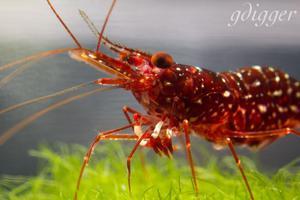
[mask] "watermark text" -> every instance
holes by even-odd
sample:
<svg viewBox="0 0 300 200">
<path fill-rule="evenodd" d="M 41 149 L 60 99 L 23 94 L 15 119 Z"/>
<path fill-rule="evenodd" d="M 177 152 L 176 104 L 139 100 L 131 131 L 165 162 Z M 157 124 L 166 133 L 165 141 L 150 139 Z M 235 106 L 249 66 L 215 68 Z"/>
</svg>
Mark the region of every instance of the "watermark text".
<svg viewBox="0 0 300 200">
<path fill-rule="evenodd" d="M 233 27 L 239 24 L 240 23 L 248 23 L 253 25 L 256 27 L 271 27 L 280 22 L 288 22 L 294 19 L 296 15 L 299 12 L 296 10 L 271 10 L 263 9 L 261 8 L 259 3 L 253 4 L 249 2 L 245 2 L 247 3 L 244 3 L 242 9 L 235 10 L 230 17 L 230 22 L 226 25 L 229 27 Z"/>
</svg>

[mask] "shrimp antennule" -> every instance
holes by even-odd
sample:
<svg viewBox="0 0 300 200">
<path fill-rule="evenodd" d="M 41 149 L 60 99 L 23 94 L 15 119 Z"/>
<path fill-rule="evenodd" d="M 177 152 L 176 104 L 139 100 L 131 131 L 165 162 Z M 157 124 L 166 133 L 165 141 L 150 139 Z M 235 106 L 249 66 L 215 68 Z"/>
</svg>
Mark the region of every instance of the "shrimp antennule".
<svg viewBox="0 0 300 200">
<path fill-rule="evenodd" d="M 73 34 L 66 24 L 62 19 L 55 9 L 51 2 L 49 1 L 51 0 L 47 0 L 47 2 L 51 9 L 58 19 L 68 33 L 79 48 L 82 48 L 81 44 L 79 43 L 77 39 Z"/>
<path fill-rule="evenodd" d="M 118 43 L 113 42 L 106 37 L 107 36 L 102 35 L 101 42 L 108 48 L 113 51 L 117 53 L 121 53 L 125 51 L 131 52 L 132 53 L 134 52 L 139 54 L 147 58 L 151 58 L 151 54 L 137 49 L 133 49 L 126 46 L 122 45 Z M 80 15 L 83 19 L 85 23 L 86 23 L 88 27 L 96 37 L 97 38 L 98 38 L 100 33 L 98 29 L 97 29 L 95 25 L 88 16 L 83 10 L 79 10 Z"/>
<path fill-rule="evenodd" d="M 116 0 L 113 0 L 112 4 L 111 5 L 105 20 L 100 33 L 99 36 L 97 45 L 96 52 L 99 52 L 101 43 L 101 40 L 103 36 L 104 31 L 108 22 L 108 21 L 113 9 L 116 2 Z"/>
</svg>

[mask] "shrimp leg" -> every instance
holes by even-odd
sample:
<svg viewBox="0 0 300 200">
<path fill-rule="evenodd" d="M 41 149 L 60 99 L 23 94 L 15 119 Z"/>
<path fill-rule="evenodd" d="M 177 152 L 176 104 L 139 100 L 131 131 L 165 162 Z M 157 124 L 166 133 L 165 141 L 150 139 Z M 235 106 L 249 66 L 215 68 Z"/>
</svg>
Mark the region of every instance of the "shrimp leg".
<svg viewBox="0 0 300 200">
<path fill-rule="evenodd" d="M 250 185 L 246 176 L 243 168 L 241 164 L 241 161 L 238 156 L 235 150 L 233 143 L 232 143 L 230 138 L 227 138 L 227 143 L 230 150 L 235 160 L 237 166 L 242 176 L 245 183 L 250 196 L 250 199 L 253 200 L 254 200 L 254 198 Z"/>
<path fill-rule="evenodd" d="M 100 132 L 93 140 L 84 158 L 84 160 L 80 170 L 79 176 L 77 180 L 76 189 L 74 195 L 74 200 L 77 200 L 78 193 L 80 186 L 81 181 L 84 170 L 88 163 L 91 157 L 93 151 L 97 144 L 102 140 L 137 140 L 138 138 L 138 136 L 131 134 L 113 134 L 118 132 L 129 128 L 133 126 L 135 124 L 130 124 L 125 126 L 111 130 L 103 132 Z"/>
<path fill-rule="evenodd" d="M 294 134 L 300 136 L 300 132 L 294 129 L 289 128 L 286 128 L 282 129 L 272 130 L 262 131 L 252 132 L 232 131 L 226 131 L 227 135 L 228 133 L 228 138 L 226 139 L 227 143 L 228 146 L 235 160 L 237 166 L 240 171 L 241 174 L 245 183 L 250 196 L 251 200 L 255 200 L 248 181 L 243 168 L 241 164 L 241 162 L 235 150 L 232 140 L 237 139 L 250 139 L 248 140 L 255 139 L 264 139 L 267 137 L 271 137 L 269 138 L 276 137 L 280 137 L 285 136 L 289 134 Z"/>
<path fill-rule="evenodd" d="M 250 132 L 234 131 L 226 131 L 226 132 L 230 138 L 241 138 L 254 139 L 258 139 L 266 137 L 278 137 L 287 135 L 292 134 L 296 134 L 294 135 L 300 136 L 300 132 L 294 129 L 290 128 L 284 128 L 282 129 L 271 130 L 263 131 Z"/>
<path fill-rule="evenodd" d="M 149 132 L 152 127 L 151 127 L 147 129 L 138 140 L 134 146 L 127 159 L 127 164 L 128 178 L 128 182 L 129 192 L 131 195 L 131 160 L 133 156 L 140 144 L 145 138 L 149 137 Z"/>
<path fill-rule="evenodd" d="M 195 190 L 197 196 L 199 191 L 198 189 L 198 185 L 197 182 L 196 173 L 193 160 L 192 157 L 191 149 L 190 134 L 190 129 L 188 120 L 184 120 L 183 123 L 183 128 L 184 132 L 185 140 L 186 153 L 187 157 L 190 167 L 192 175 L 194 186 L 194 188 Z"/>
</svg>

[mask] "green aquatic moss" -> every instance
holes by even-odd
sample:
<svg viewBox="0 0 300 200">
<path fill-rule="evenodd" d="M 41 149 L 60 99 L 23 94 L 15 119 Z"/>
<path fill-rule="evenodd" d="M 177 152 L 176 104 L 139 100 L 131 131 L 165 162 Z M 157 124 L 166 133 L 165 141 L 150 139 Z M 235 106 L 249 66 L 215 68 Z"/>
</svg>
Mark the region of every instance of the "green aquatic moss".
<svg viewBox="0 0 300 200">
<path fill-rule="evenodd" d="M 132 164 L 132 196 L 129 195 L 127 182 L 126 159 L 127 151 L 118 144 L 113 145 L 102 145 L 102 148 L 97 148 L 90 163 L 85 172 L 79 193 L 79 200 L 112 199 L 119 199 L 123 200 L 128 199 L 138 200 L 143 199 L 161 199 L 165 200 L 172 199 L 180 200 L 193 199 L 197 199 L 194 192 L 189 168 L 184 158 L 170 159 L 156 156 L 153 158 L 147 158 L 143 166 L 139 155 L 136 155 Z M 59 148 L 50 148 L 43 146 L 39 150 L 31 151 L 31 155 L 38 157 L 42 163 L 39 175 L 32 177 L 6 176 L 2 176 L 0 180 L 0 199 L 17 200 L 72 200 L 79 171 L 86 148 L 76 145 L 68 146 L 60 144 Z M 233 159 L 229 156 L 222 159 L 211 157 L 205 166 L 197 166 L 198 181 L 200 193 L 199 199 L 211 200 L 224 199 L 232 200 L 249 199 L 248 194 L 245 188 L 239 173 L 235 168 Z M 268 176 L 257 171 L 254 164 L 246 158 L 242 158 L 246 169 L 246 173 L 256 199 L 267 200 L 295 200 L 300 199 L 300 169 L 298 160 Z"/>
</svg>

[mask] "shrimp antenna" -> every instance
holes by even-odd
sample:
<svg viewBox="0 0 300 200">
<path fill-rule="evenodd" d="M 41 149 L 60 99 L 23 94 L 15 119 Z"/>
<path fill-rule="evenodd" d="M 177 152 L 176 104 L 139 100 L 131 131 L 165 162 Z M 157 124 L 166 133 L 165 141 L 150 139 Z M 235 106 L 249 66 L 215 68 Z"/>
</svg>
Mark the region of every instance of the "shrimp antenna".
<svg viewBox="0 0 300 200">
<path fill-rule="evenodd" d="M 113 0 L 112 4 L 111 5 L 105 20 L 100 33 L 99 36 L 97 45 L 96 52 L 99 52 L 100 47 L 102 38 L 103 36 L 104 31 L 108 21 L 113 9 L 116 2 L 116 0 Z"/>
<path fill-rule="evenodd" d="M 63 95 L 77 90 L 81 88 L 83 88 L 89 85 L 93 85 L 95 81 L 89 81 L 91 82 L 83 83 L 82 83 L 78 85 L 73 86 L 69 88 L 64 89 L 54 93 L 43 96 L 42 96 L 32 99 L 16 104 L 8 107 L 1 110 L 0 111 L 0 115 L 5 114 L 3 113 L 9 112 L 27 105 L 33 104 L 39 102 L 44 101 L 48 99 Z"/>
<path fill-rule="evenodd" d="M 48 3 L 51 9 L 61 23 L 65 29 L 69 34 L 72 38 L 73 40 L 79 48 L 82 48 L 81 44 L 80 44 L 76 38 L 70 30 L 62 19 L 56 11 L 52 4 L 51 4 L 50 0 L 47 0 Z"/>
<path fill-rule="evenodd" d="M 0 72 L 3 71 L 4 71 L 13 67 L 20 64 L 24 64 L 33 61 L 38 60 L 42 58 L 44 58 L 51 55 L 54 55 L 66 52 L 72 50 L 76 50 L 72 48 L 62 48 L 64 49 L 59 49 L 51 50 L 43 52 L 26 57 L 15 61 L 4 65 L 0 66 Z"/>
<path fill-rule="evenodd" d="M 19 122 L 11 128 L 4 132 L 0 137 L 0 146 L 2 145 L 15 134 L 19 131 L 23 129 L 36 120 L 49 112 L 72 102 L 78 100 L 96 93 L 101 91 L 105 91 L 113 89 L 114 89 L 118 88 L 114 86 L 110 87 L 102 88 L 97 88 L 93 90 L 81 93 L 81 94 L 67 98 L 52 104 L 49 106 L 27 117 Z"/>
</svg>

